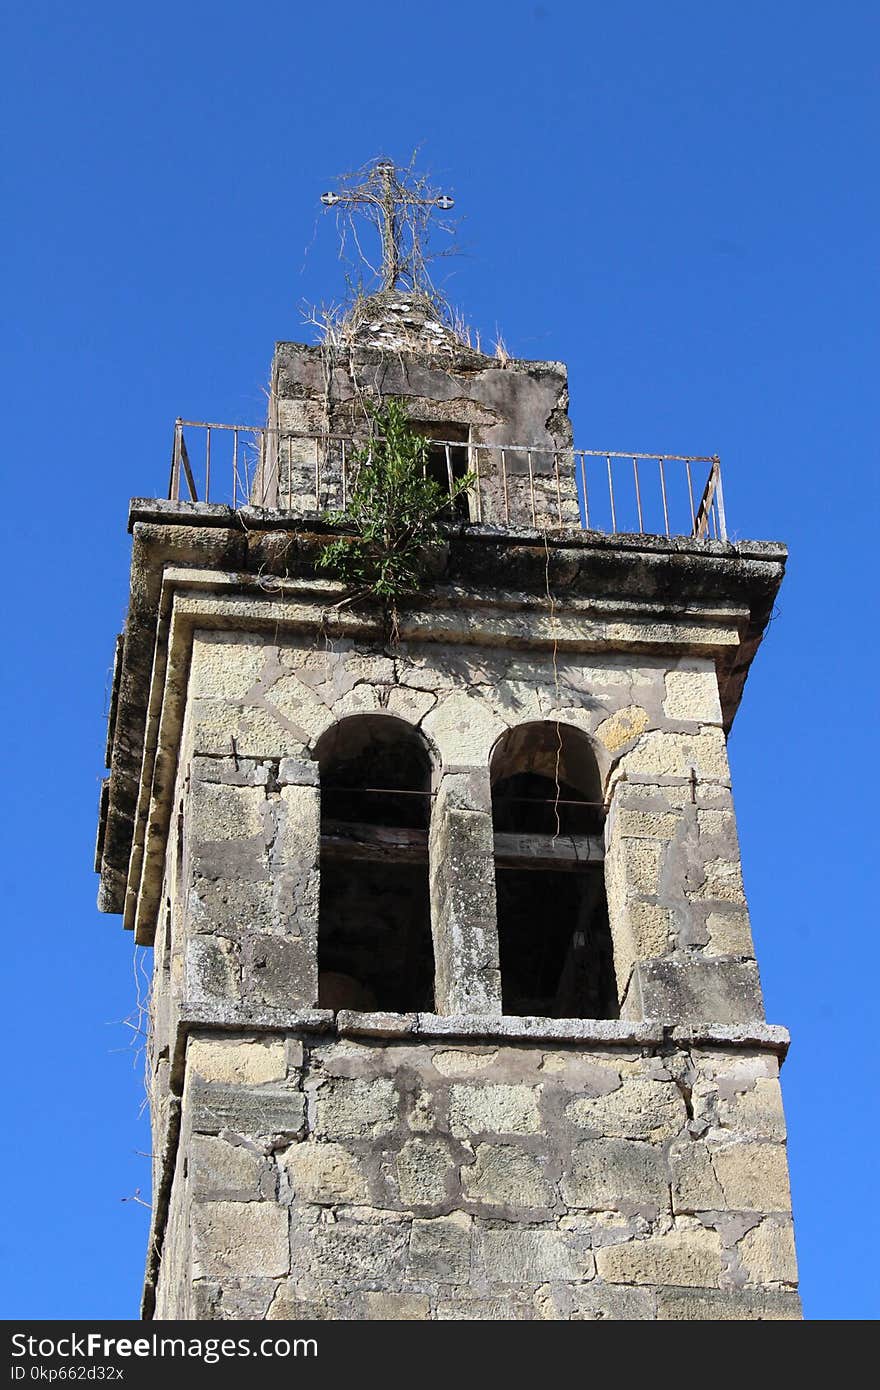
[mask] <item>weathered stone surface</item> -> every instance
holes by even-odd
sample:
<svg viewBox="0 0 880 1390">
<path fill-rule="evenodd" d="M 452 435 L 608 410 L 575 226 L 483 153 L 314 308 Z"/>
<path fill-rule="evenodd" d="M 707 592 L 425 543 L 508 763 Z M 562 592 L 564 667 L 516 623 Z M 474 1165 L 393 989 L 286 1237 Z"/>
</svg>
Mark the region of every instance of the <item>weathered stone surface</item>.
<svg viewBox="0 0 880 1390">
<path fill-rule="evenodd" d="M 640 893 L 657 894 L 660 889 L 660 874 L 663 855 L 663 846 L 657 843 L 635 839 L 622 841 L 622 859 L 623 869 L 628 887 Z"/>
<path fill-rule="evenodd" d="M 409 1226 L 401 1222 L 338 1220 L 332 1224 L 319 1223 L 305 1228 L 293 1224 L 290 1238 L 293 1273 L 299 1277 L 301 1287 L 324 1285 L 348 1290 L 358 1288 L 380 1291 L 398 1285 L 403 1275 Z"/>
<path fill-rule="evenodd" d="M 676 1214 L 718 1210 L 723 1209 L 727 1204 L 706 1146 L 688 1137 L 672 1145 L 670 1153 L 673 1210 Z"/>
<path fill-rule="evenodd" d="M 657 1317 L 662 1320 L 799 1320 L 803 1317 L 798 1294 L 790 1290 L 766 1290 L 758 1292 L 749 1290 L 724 1291 L 713 1289 L 693 1289 L 669 1287 L 657 1290 Z"/>
<path fill-rule="evenodd" d="M 709 913 L 706 919 L 706 925 L 709 935 L 709 940 L 705 950 L 705 955 L 718 956 L 730 955 L 753 958 L 754 952 L 748 915 L 745 909 L 735 909 L 728 911 L 714 911 Z"/>
<path fill-rule="evenodd" d="M 756 1284 L 771 1284 L 777 1282 L 792 1284 L 797 1282 L 797 1265 L 793 1234 L 790 1220 L 768 1218 L 746 1233 L 738 1243 L 739 1254 L 748 1273 L 749 1282 Z"/>
<path fill-rule="evenodd" d="M 693 768 L 700 780 L 729 782 L 729 769 L 722 730 L 711 727 L 702 727 L 699 732 L 686 734 L 655 730 L 644 733 L 635 748 L 621 759 L 618 770 L 629 775 L 689 778 Z"/>
<path fill-rule="evenodd" d="M 616 819 L 616 827 L 620 835 L 626 837 L 668 840 L 674 835 L 680 823 L 681 817 L 672 811 L 646 811 L 624 808 L 618 811 Z"/>
<path fill-rule="evenodd" d="M 714 669 L 700 671 L 679 669 L 665 673 L 666 698 L 663 703 L 663 712 L 669 719 L 676 720 L 715 723 L 721 723 L 721 712 L 716 678 Z"/>
<path fill-rule="evenodd" d="M 649 1207 L 657 1210 L 666 1204 L 668 1181 L 662 1150 L 650 1144 L 626 1139 L 600 1138 L 579 1142 L 572 1153 L 570 1171 L 563 1180 L 561 1189 L 564 1200 L 572 1207 L 589 1209 Z"/>
<path fill-rule="evenodd" d="M 473 766 L 485 765 L 487 752 L 507 726 L 497 712 L 483 699 L 457 692 L 448 696 L 425 719 L 423 725 L 425 732 L 436 744 L 445 762 Z"/>
<path fill-rule="evenodd" d="M 356 1157 L 339 1144 L 331 1142 L 309 1143 L 294 1144 L 281 1155 L 280 1165 L 287 1182 L 291 1198 L 297 1201 L 325 1204 L 340 1202 L 357 1202 L 366 1198 L 366 1180 Z"/>
<path fill-rule="evenodd" d="M 456 1297 L 453 1301 L 439 1303 L 434 1314 L 435 1320 L 470 1321 L 493 1321 L 534 1320 L 536 1315 L 524 1294 L 512 1297 L 499 1297 L 495 1296 L 479 1298 Z"/>
<path fill-rule="evenodd" d="M 708 899 L 736 904 L 745 904 L 741 867 L 739 861 L 719 857 L 705 861 L 703 866 L 705 877 L 701 885 L 690 893 L 692 899 Z"/>
<path fill-rule="evenodd" d="M 682 1096 L 672 1081 L 653 1080 L 639 1077 L 624 1077 L 619 1088 L 606 1095 L 576 1099 L 567 1106 L 566 1115 L 580 1128 L 605 1136 L 660 1141 L 678 1133 L 687 1119 Z"/>
<path fill-rule="evenodd" d="M 413 1280 L 444 1284 L 467 1282 L 470 1276 L 471 1260 L 472 1219 L 463 1213 L 457 1212 L 448 1216 L 429 1219 L 417 1219 L 413 1220 L 409 1248 L 408 1273 Z"/>
<path fill-rule="evenodd" d="M 301 1288 L 298 1280 L 284 1280 L 278 1287 L 266 1314 L 266 1320 L 295 1321 L 334 1321 L 344 1318 L 344 1303 L 331 1300 L 307 1299 L 299 1296 Z"/>
<path fill-rule="evenodd" d="M 266 1277 L 286 1274 L 289 1268 L 288 1232 L 286 1211 L 273 1203 L 236 1202 L 222 1201 L 195 1204 L 192 1211 L 193 1278 L 257 1275 Z"/>
<path fill-rule="evenodd" d="M 541 1122 L 538 1106 L 538 1095 L 535 1088 L 519 1085 L 487 1084 L 469 1086 L 453 1084 L 450 1089 L 449 1115 L 452 1133 L 458 1136 L 485 1134 L 534 1134 L 541 1130 Z"/>
<path fill-rule="evenodd" d="M 536 1156 L 514 1145 L 484 1143 L 476 1145 L 474 1166 L 462 1169 L 462 1185 L 465 1196 L 488 1207 L 535 1208 L 545 1207 L 554 1200 L 553 1186 L 546 1179 L 544 1166 Z"/>
<path fill-rule="evenodd" d="M 198 1279 L 194 1281 L 188 1316 L 195 1319 L 218 1320 L 255 1320 L 267 1317 L 270 1304 L 275 1294 L 278 1283 L 277 1277 L 244 1276 L 240 1277 L 230 1275 L 220 1282 L 215 1279 Z"/>
<path fill-rule="evenodd" d="M 466 1077 L 479 1074 L 489 1068 L 498 1056 L 496 1048 L 479 1051 L 461 1049 L 446 1049 L 433 1053 L 433 1065 L 444 1077 Z"/>
<path fill-rule="evenodd" d="M 656 1317 L 656 1296 L 653 1290 L 603 1283 L 599 1279 L 583 1284 L 558 1283 L 540 1286 L 535 1296 L 535 1306 L 540 1317 L 555 1320 L 648 1320 Z"/>
<path fill-rule="evenodd" d="M 363 1296 L 364 1316 L 370 1319 L 385 1320 L 427 1320 L 430 1314 L 430 1299 L 423 1294 L 384 1292 L 366 1292 Z"/>
<path fill-rule="evenodd" d="M 728 1208 L 756 1211 L 790 1211 L 791 1201 L 785 1150 L 783 1145 L 771 1143 L 738 1143 L 711 1151 L 712 1162 Z"/>
<path fill-rule="evenodd" d="M 202 630 L 193 634 L 189 692 L 192 698 L 205 697 L 234 700 L 246 697 L 257 681 L 264 665 L 267 651 L 262 635 L 239 633 L 234 634 Z"/>
<path fill-rule="evenodd" d="M 732 1024 L 763 1020 L 763 1003 L 756 964 L 752 961 L 721 959 L 704 959 L 694 956 L 685 960 L 661 959 L 639 962 L 637 966 L 644 1011 L 649 1016 L 672 1019 L 702 1020 L 714 1024 Z"/>
<path fill-rule="evenodd" d="M 634 1240 L 600 1249 L 596 1255 L 597 1273 L 604 1279 L 611 1282 L 657 1285 L 670 1284 L 699 1287 L 718 1287 L 722 1271 L 720 1238 L 715 1231 L 694 1228 L 678 1230 L 665 1235 L 659 1235 L 643 1240 Z"/>
<path fill-rule="evenodd" d="M 445 1202 L 449 1197 L 451 1180 L 455 1171 L 455 1164 L 451 1157 L 448 1144 L 441 1141 L 419 1138 L 406 1141 L 395 1159 L 399 1194 L 402 1202 L 414 1206 L 429 1206 Z"/>
<path fill-rule="evenodd" d="M 264 1157 L 255 1149 L 214 1136 L 196 1134 L 192 1136 L 189 1146 L 189 1180 L 194 1194 L 199 1200 L 256 1201 L 265 1198 L 274 1198 L 274 1176 Z"/>
<path fill-rule="evenodd" d="M 288 1071 L 284 1043 L 282 1039 L 256 1038 L 247 1041 L 229 1040 L 221 1038 L 190 1038 L 187 1045 L 187 1066 L 206 1082 L 248 1085 L 284 1080 Z"/>
<path fill-rule="evenodd" d="M 665 955 L 669 948 L 672 925 L 672 914 L 669 909 L 655 904 L 638 901 L 627 903 L 623 911 L 632 938 L 635 957 L 643 959 Z"/>
<path fill-rule="evenodd" d="M 527 1284 L 557 1279 L 574 1280 L 591 1277 L 595 1269 L 592 1252 L 574 1248 L 560 1230 L 534 1230 L 510 1228 L 482 1231 L 479 1242 L 481 1264 L 489 1281 L 496 1284 Z"/>
<path fill-rule="evenodd" d="M 735 1079 L 731 1090 L 719 1095 L 716 1108 L 718 1120 L 722 1126 L 745 1138 L 785 1141 L 786 1127 L 779 1081 L 772 1077 L 758 1076 L 741 1086 L 737 1085 Z"/>
<path fill-rule="evenodd" d="M 192 796 L 189 831 L 195 841 L 223 841 L 262 838 L 264 827 L 265 794 L 262 788 L 220 785 L 201 782 L 197 784 Z"/>
<path fill-rule="evenodd" d="M 238 999 L 241 993 L 241 960 L 239 944 L 223 936 L 195 936 L 188 942 L 186 950 L 185 980 L 187 997 L 195 1003 Z"/>
<path fill-rule="evenodd" d="M 650 720 L 647 711 L 638 705 L 631 705 L 617 711 L 607 719 L 601 722 L 596 731 L 597 736 L 610 752 L 616 752 L 641 734 L 648 728 Z"/>
<path fill-rule="evenodd" d="M 316 1135 L 329 1138 L 375 1138 L 390 1133 L 397 1123 L 399 1103 L 395 1087 L 391 1081 L 383 1078 L 373 1080 L 340 1078 L 325 1083 L 317 1092 L 315 1130 Z"/>
<path fill-rule="evenodd" d="M 224 1130 L 247 1135 L 282 1135 L 294 1138 L 302 1132 L 305 1122 L 305 1099 L 299 1091 L 276 1086 L 257 1088 L 208 1084 L 197 1080 L 190 1085 L 189 1096 L 191 1122 L 194 1132 L 217 1134 Z"/>
</svg>

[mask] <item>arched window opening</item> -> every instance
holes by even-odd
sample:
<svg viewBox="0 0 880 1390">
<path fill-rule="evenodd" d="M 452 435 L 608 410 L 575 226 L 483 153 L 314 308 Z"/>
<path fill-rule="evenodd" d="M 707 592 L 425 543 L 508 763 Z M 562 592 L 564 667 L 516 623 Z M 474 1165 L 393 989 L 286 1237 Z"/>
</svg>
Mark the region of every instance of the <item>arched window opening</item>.
<svg viewBox="0 0 880 1390">
<path fill-rule="evenodd" d="M 511 730 L 500 739 L 492 755 L 491 770 L 497 909 L 503 1009 L 506 1014 L 553 1017 L 616 1018 L 617 1003 L 604 877 L 602 781 L 589 739 L 571 726 L 551 721 L 530 723 Z"/>
<path fill-rule="evenodd" d="M 321 877 L 318 958 L 320 1008 L 400 1011 L 433 1010 L 434 967 L 428 880 L 427 837 L 431 800 L 432 763 L 420 735 L 403 721 L 383 714 L 345 718 L 326 732 L 316 750 L 321 779 Z"/>
</svg>

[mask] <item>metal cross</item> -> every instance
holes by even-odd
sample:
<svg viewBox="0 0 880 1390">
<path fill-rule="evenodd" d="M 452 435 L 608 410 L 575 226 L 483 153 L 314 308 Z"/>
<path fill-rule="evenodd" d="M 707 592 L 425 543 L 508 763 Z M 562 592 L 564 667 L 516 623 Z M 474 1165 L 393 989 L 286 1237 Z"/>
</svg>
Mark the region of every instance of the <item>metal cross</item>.
<svg viewBox="0 0 880 1390">
<path fill-rule="evenodd" d="M 395 289 L 403 271 L 405 260 L 401 245 L 403 233 L 402 214 L 408 207 L 437 208 L 446 211 L 454 206 L 454 200 L 446 194 L 431 198 L 420 197 L 413 193 L 398 176 L 398 171 L 392 161 L 383 159 L 376 162 L 361 184 L 338 193 L 330 191 L 321 195 L 321 203 L 328 207 L 340 205 L 369 205 L 375 209 L 382 239 L 382 289 Z"/>
</svg>

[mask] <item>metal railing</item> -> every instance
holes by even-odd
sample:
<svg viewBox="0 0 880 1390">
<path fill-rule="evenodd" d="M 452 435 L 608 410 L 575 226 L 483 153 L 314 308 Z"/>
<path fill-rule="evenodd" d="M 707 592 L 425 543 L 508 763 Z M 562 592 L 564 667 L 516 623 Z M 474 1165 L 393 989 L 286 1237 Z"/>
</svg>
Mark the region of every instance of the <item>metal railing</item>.
<svg viewBox="0 0 880 1390">
<path fill-rule="evenodd" d="M 470 522 L 548 530 L 578 527 L 610 534 L 640 534 L 727 540 L 727 532 L 719 457 L 550 448 L 545 445 L 495 445 L 473 442 L 430 440 L 431 452 L 450 485 L 465 470 L 474 479 L 467 498 Z M 368 441 L 340 435 L 297 433 L 271 428 L 176 420 L 168 497 L 173 500 L 223 503 L 236 509 L 247 505 L 310 513 L 345 508 L 368 449 Z"/>
</svg>

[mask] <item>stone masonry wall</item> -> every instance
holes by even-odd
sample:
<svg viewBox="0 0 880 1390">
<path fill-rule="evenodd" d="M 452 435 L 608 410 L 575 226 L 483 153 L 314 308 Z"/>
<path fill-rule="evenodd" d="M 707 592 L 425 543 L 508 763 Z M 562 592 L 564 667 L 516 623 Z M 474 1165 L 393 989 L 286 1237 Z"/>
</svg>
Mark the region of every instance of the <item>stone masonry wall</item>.
<svg viewBox="0 0 880 1390">
<path fill-rule="evenodd" d="M 155 1233 L 158 1317 L 707 1318 L 799 1316 L 776 1050 L 755 1040 L 766 1030 L 743 890 L 715 671 L 709 656 L 547 652 L 518 648 L 406 643 L 385 652 L 350 639 L 301 641 L 260 632 L 202 630 L 194 634 L 155 967 L 153 1065 L 155 1205 L 168 1219 Z M 500 1016 L 489 771 L 491 749 L 505 729 L 536 719 L 564 720 L 590 737 L 608 793 L 605 870 L 622 1020 L 578 1042 L 528 1040 L 529 1019 L 512 1038 Z M 391 1015 L 372 1026 L 386 1038 L 335 1037 L 338 1021 L 316 1009 L 321 799 L 314 745 L 332 723 L 349 715 L 386 713 L 408 721 L 425 735 L 436 766 L 429 857 L 437 979 L 436 1015 Z M 481 1020 L 481 1038 L 460 1039 Z"/>
<path fill-rule="evenodd" d="M 182 1142 L 156 1312 L 158 1317 L 394 1319 L 795 1318 L 799 1316 L 782 1111 L 775 1057 L 746 1049 L 734 1055 L 718 1049 L 479 1044 L 240 1035 L 231 1038 L 195 1031 L 188 1040 Z"/>
<path fill-rule="evenodd" d="M 432 825 L 431 877 L 436 916 L 445 915 L 436 949 L 441 1012 L 498 1011 L 489 763 L 493 743 L 510 727 L 535 719 L 559 719 L 589 735 L 610 790 L 606 871 L 622 1016 L 675 1017 L 733 1024 L 764 1016 L 743 888 L 715 673 L 709 657 L 678 658 L 557 654 L 555 670 L 544 654 L 495 648 L 400 646 L 392 657 L 349 640 L 300 646 L 253 635 L 204 632 L 194 637 L 181 803 L 187 864 L 183 894 L 169 897 L 187 905 L 185 931 L 175 931 L 175 953 L 185 952 L 186 996 L 206 1002 L 250 998 L 261 1004 L 303 1008 L 315 1004 L 319 837 L 319 789 L 311 749 L 332 722 L 356 714 L 393 714 L 421 730 L 436 755 L 436 794 Z M 457 965 L 445 959 L 454 938 Z M 486 962 L 482 976 L 467 959 Z M 440 877 L 453 860 L 459 872 Z"/>
<path fill-rule="evenodd" d="M 273 366 L 270 412 L 271 440 L 279 442 L 275 470 L 267 468 L 255 480 L 253 500 L 260 505 L 278 505 L 302 514 L 343 506 L 341 437 L 365 442 L 370 427 L 368 408 L 392 397 L 404 401 L 411 419 L 422 424 L 464 426 L 472 446 L 485 446 L 469 456 L 469 467 L 480 474 L 480 507 L 473 503 L 471 519 L 491 524 L 548 527 L 579 524 L 565 364 L 508 359 L 503 363 L 462 347 L 455 358 L 435 358 L 403 349 L 395 353 L 362 347 L 346 350 L 279 342 Z M 335 436 L 316 443 L 314 436 Z M 503 466 L 499 449 L 506 448 Z"/>
</svg>

